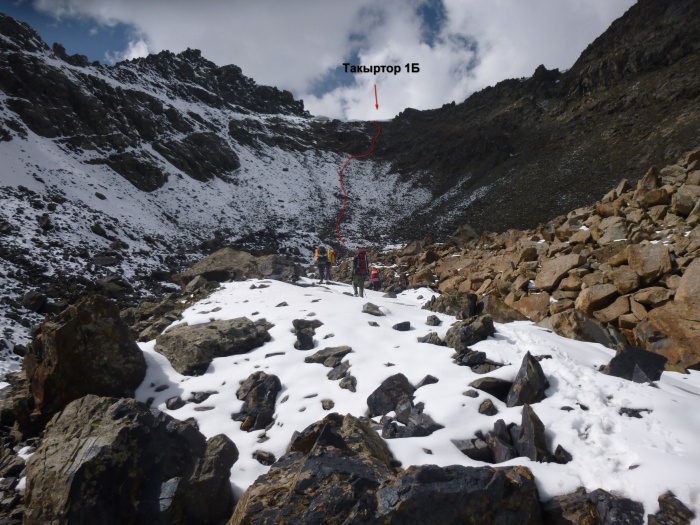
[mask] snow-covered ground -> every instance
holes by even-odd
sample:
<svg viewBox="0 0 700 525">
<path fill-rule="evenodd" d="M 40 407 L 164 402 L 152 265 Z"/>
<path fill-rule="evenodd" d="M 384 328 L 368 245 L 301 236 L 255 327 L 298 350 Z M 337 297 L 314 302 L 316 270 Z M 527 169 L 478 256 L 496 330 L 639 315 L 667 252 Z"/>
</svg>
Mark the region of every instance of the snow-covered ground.
<svg viewBox="0 0 700 525">
<path fill-rule="evenodd" d="M 142 343 L 149 370 L 135 397 L 142 401 L 154 398 L 152 405 L 180 419 L 195 418 L 206 437 L 226 433 L 242 452 L 230 475 L 237 496 L 269 469 L 251 457 L 256 449 L 282 456 L 294 432 L 326 416 L 320 401 L 328 398 L 336 404 L 332 411 L 360 416 L 368 414 L 367 398 L 385 378 L 401 372 L 415 385 L 429 373 L 440 381 L 417 389 L 414 401 L 425 403 L 425 413 L 446 427 L 426 437 L 386 440 L 391 450 L 404 467 L 420 464 L 483 466 L 460 452 L 450 440 L 472 438 L 477 430 L 488 432 L 498 418 L 520 424 L 522 407 L 507 408 L 501 401 L 491 398 L 499 412 L 495 417 L 478 414 L 478 407 L 489 395 L 483 392 L 475 399 L 463 395 L 473 380 L 484 376 L 452 363 L 453 349 L 416 342 L 431 330 L 443 337 L 455 318 L 438 313 L 443 323 L 438 328 L 424 325 L 429 312 L 419 307 L 434 293 L 424 288 L 400 294 L 396 299 L 383 298 L 381 293 L 368 291 L 364 299 L 347 295 L 351 288 L 341 284 L 308 287 L 259 280 L 224 284 L 221 290 L 185 311 L 181 323 L 196 324 L 244 316 L 252 320 L 263 318 L 274 324 L 271 341 L 247 354 L 215 359 L 205 374 L 193 378 L 178 374 L 164 357 L 154 351 L 155 342 Z M 599 366 L 608 363 L 615 353 L 603 346 L 564 339 L 524 321 L 497 326 L 496 336 L 473 346 L 495 361 L 508 364 L 488 375 L 513 380 L 525 353 L 553 356 L 540 362 L 550 384 L 545 400 L 532 406 L 546 427 L 550 451 L 560 444 L 574 456 L 569 464 L 537 463 L 521 457 L 499 465 L 525 465 L 535 473 L 542 501 L 583 486 L 590 490 L 602 488 L 644 503 L 646 514 L 658 511 L 657 497 L 669 490 L 700 515 L 700 448 L 697 441 L 700 434 L 700 371 L 687 375 L 665 372 L 655 386 L 638 384 L 597 372 Z M 267 431 L 243 432 L 230 415 L 241 410 L 242 402 L 235 398 L 240 383 L 257 370 L 278 376 L 284 388 L 277 399 L 274 425 Z M 325 376 L 331 369 L 303 361 L 320 348 L 348 345 L 354 350 L 344 358 L 351 364 L 349 372 L 358 379 L 355 394 Z M 293 319 L 318 319 L 325 324 L 316 330 L 316 349 L 307 352 L 294 349 Z M 217 391 L 202 404 L 189 403 L 177 410 L 167 410 L 166 401 L 176 395 L 188 400 L 191 392 Z M 360 311 L 367 300 L 379 306 L 386 317 L 373 317 Z M 619 414 L 621 408 L 645 409 L 640 420 Z M 409 320 L 413 329 L 407 332 L 394 331 L 392 325 Z M 263 282 L 268 288 L 250 288 Z M 369 326 L 369 321 L 377 321 L 378 327 Z M 269 440 L 258 442 L 263 433 Z"/>
</svg>

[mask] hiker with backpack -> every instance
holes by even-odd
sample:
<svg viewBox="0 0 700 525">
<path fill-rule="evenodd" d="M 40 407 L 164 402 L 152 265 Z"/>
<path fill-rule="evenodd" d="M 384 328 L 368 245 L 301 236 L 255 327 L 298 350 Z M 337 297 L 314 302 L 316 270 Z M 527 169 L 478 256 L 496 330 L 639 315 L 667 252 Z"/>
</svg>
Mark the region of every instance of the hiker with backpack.
<svg viewBox="0 0 700 525">
<path fill-rule="evenodd" d="M 381 280 L 382 282 L 380 271 L 376 268 L 372 268 L 370 275 L 369 282 L 369 287 L 371 290 L 378 291 L 381 289 Z"/>
<path fill-rule="evenodd" d="M 365 249 L 359 249 L 357 254 L 353 257 L 352 282 L 354 294 L 357 298 L 359 290 L 359 297 L 364 297 L 364 284 L 368 274 L 368 270 L 369 266 Z"/>
<path fill-rule="evenodd" d="M 328 281 L 330 272 L 328 270 L 329 264 L 327 252 L 325 247 L 321 246 L 316 248 L 314 256 L 314 261 L 317 265 L 319 276 L 319 284 L 323 284 L 324 276 Z"/>
<path fill-rule="evenodd" d="M 332 248 L 328 248 L 327 251 L 328 264 L 326 266 L 326 275 L 327 281 L 331 281 L 331 268 L 336 262 L 336 251 Z"/>
</svg>

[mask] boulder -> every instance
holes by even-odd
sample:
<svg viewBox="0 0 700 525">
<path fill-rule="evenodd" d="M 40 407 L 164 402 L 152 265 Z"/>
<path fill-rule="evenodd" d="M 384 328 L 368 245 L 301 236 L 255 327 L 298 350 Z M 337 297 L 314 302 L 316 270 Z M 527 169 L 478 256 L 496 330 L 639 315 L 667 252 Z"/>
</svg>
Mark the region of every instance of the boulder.
<svg viewBox="0 0 700 525">
<path fill-rule="evenodd" d="M 692 511 L 671 492 L 669 491 L 659 496 L 658 500 L 660 508 L 658 512 L 653 515 L 648 515 L 648 525 L 691 525 L 692 521 L 696 518 L 696 514 Z"/>
<path fill-rule="evenodd" d="M 429 315 L 426 320 L 426 325 L 431 326 L 439 326 L 442 322 L 437 316 L 433 315 Z"/>
<path fill-rule="evenodd" d="M 293 436 L 287 452 L 248 488 L 238 503 L 229 525 L 273 523 L 300 524 L 317 524 L 372 523 L 377 509 L 376 493 L 382 485 L 393 480 L 397 473 L 393 456 L 380 436 L 366 424 L 351 415 L 342 416 L 334 412 Z"/>
<path fill-rule="evenodd" d="M 541 511 L 534 477 L 528 468 L 519 466 L 502 468 L 423 465 L 410 467 L 394 481 L 381 488 L 377 494 L 377 519 L 363 523 L 406 523 L 441 525 L 454 524 L 487 525 L 500 524 L 541 525 Z"/>
<path fill-rule="evenodd" d="M 604 326 L 598 321 L 585 316 L 583 313 L 578 310 L 570 309 L 547 318 L 537 324 L 539 326 L 551 330 L 555 333 L 563 337 L 583 341 L 599 343 L 609 348 L 616 349 L 624 347 L 626 340 L 622 337 L 620 333 L 610 326 Z"/>
<path fill-rule="evenodd" d="M 441 346 L 445 346 L 444 342 L 439 336 L 436 332 L 429 332 L 428 334 L 422 337 L 418 337 L 417 342 L 430 344 Z"/>
<path fill-rule="evenodd" d="M 634 347 L 628 346 L 625 349 L 618 351 L 608 364 L 601 368 L 601 372 L 631 381 L 642 383 L 646 383 L 659 380 L 664 369 L 667 359 L 660 355 Z"/>
<path fill-rule="evenodd" d="M 572 269 L 582 265 L 586 262 L 585 258 L 578 254 L 570 254 L 551 259 L 544 263 L 539 271 L 535 280 L 535 287 L 541 290 L 550 291 L 556 287 L 561 279 Z"/>
<path fill-rule="evenodd" d="M 669 301 L 673 297 L 673 293 L 664 287 L 656 286 L 651 286 L 643 289 L 634 294 L 633 299 L 637 302 L 649 306 L 651 309 L 662 305 Z"/>
<path fill-rule="evenodd" d="M 240 412 L 232 415 L 233 420 L 242 422 L 241 429 L 249 432 L 255 430 L 264 429 L 273 422 L 273 417 L 275 409 L 276 398 L 282 387 L 279 378 L 274 375 L 269 375 L 261 370 L 250 375 L 241 385 L 236 393 L 237 399 L 244 401 Z"/>
<path fill-rule="evenodd" d="M 527 457 L 533 461 L 542 462 L 549 458 L 549 454 L 546 442 L 543 424 L 532 408 L 527 404 L 525 404 L 522 413 L 522 420 L 519 433 L 513 441 L 513 445 L 520 456 Z"/>
<path fill-rule="evenodd" d="M 109 398 L 88 395 L 67 405 L 53 420 L 38 451 L 27 462 L 26 511 L 23 524 L 34 525 L 50 523 L 98 523 L 102 525 L 119 525 L 127 523 L 197 523 L 214 525 L 229 517 L 233 509 L 233 496 L 229 479 L 231 467 L 239 457 L 236 447 L 224 434 L 207 439 L 198 431 L 194 421 L 180 421 L 134 400 Z"/>
<path fill-rule="evenodd" d="M 228 247 L 217 251 L 211 255 L 194 264 L 191 268 L 182 273 L 173 275 L 172 279 L 184 289 L 191 280 L 200 275 L 208 281 L 221 282 L 234 280 L 238 281 L 250 278 L 268 278 L 292 282 L 296 281 L 303 272 L 300 266 L 277 255 L 256 256 L 248 252 L 236 250 Z"/>
<path fill-rule="evenodd" d="M 199 375 L 204 374 L 214 358 L 241 354 L 261 346 L 272 338 L 267 330 L 269 326 L 263 319 L 254 322 L 244 317 L 227 320 L 220 320 L 191 326 L 186 324 L 177 325 L 156 338 L 155 350 L 167 357 L 174 369 L 185 375 Z"/>
<path fill-rule="evenodd" d="M 592 312 L 595 319 L 602 323 L 609 323 L 614 322 L 622 316 L 630 312 L 630 304 L 628 295 L 627 296 L 619 297 L 611 304 L 605 308 Z"/>
<path fill-rule="evenodd" d="M 548 316 L 550 305 L 550 296 L 547 292 L 525 296 L 519 300 L 513 303 L 512 307 L 534 322 L 538 322 Z"/>
<path fill-rule="evenodd" d="M 509 381 L 492 377 L 484 377 L 476 380 L 468 385 L 472 387 L 492 395 L 505 403 L 509 393 L 512 387 L 513 383 Z"/>
<path fill-rule="evenodd" d="M 634 291 L 638 289 L 640 285 L 640 278 L 636 271 L 631 268 L 627 265 L 623 265 L 609 273 L 613 284 L 619 293 L 623 295 Z"/>
<path fill-rule="evenodd" d="M 639 323 L 633 331 L 638 345 L 644 349 L 661 355 L 667 358 L 670 364 L 687 368 L 700 364 L 700 309 L 676 300 L 648 312 L 646 319 Z"/>
<path fill-rule="evenodd" d="M 602 220 L 598 227 L 592 235 L 600 246 L 606 246 L 622 240 L 626 240 L 628 235 L 626 219 L 616 216 L 612 216 Z"/>
<path fill-rule="evenodd" d="M 437 423 L 429 416 L 423 412 L 424 408 L 423 403 L 414 404 L 410 398 L 405 398 L 398 403 L 396 407 L 396 417 L 392 418 L 386 416 L 382 418 L 382 438 L 389 439 L 415 437 L 422 437 L 430 435 L 437 430 L 444 428 L 444 426 Z M 398 421 L 402 425 L 399 425 L 394 421 Z"/>
<path fill-rule="evenodd" d="M 438 296 L 433 296 L 423 307 L 423 309 L 443 313 L 454 316 L 459 320 L 468 319 L 474 315 L 477 302 L 477 295 L 469 293 L 448 292 Z"/>
<path fill-rule="evenodd" d="M 31 421 L 26 421 L 29 432 L 40 430 L 47 421 L 70 402 L 89 394 L 117 397 L 131 397 L 146 375 L 146 364 L 143 354 L 126 325 L 121 319 L 116 305 L 102 296 L 89 296 L 79 301 L 54 317 L 50 317 L 41 323 L 34 339 L 28 347 L 23 366 L 28 385 L 29 406 L 32 410 Z"/>
<path fill-rule="evenodd" d="M 594 311 L 602 309 L 606 307 L 612 303 L 618 295 L 617 288 L 611 284 L 597 284 L 583 289 L 580 293 L 575 302 L 575 308 L 583 312 L 586 316 L 591 317 Z"/>
<path fill-rule="evenodd" d="M 700 257 L 692 261 L 686 269 L 679 283 L 675 296 L 675 301 L 682 302 L 688 305 L 696 308 L 700 308 Z"/>
<path fill-rule="evenodd" d="M 297 339 L 294 344 L 295 349 L 304 351 L 313 349 L 315 345 L 313 338 L 315 334 L 315 329 L 323 325 L 323 324 L 320 320 L 294 319 L 292 322 Z"/>
<path fill-rule="evenodd" d="M 384 380 L 380 385 L 367 399 L 367 403 L 370 417 L 384 415 L 391 411 L 394 411 L 400 402 L 406 400 L 412 400 L 415 388 L 403 374 L 396 374 Z"/>
<path fill-rule="evenodd" d="M 392 326 L 392 330 L 393 329 L 397 331 L 409 331 L 411 330 L 411 326 L 409 321 L 405 321 L 403 322 L 397 323 Z"/>
<path fill-rule="evenodd" d="M 440 467 L 433 465 L 410 467 L 402 472 L 396 470 L 395 461 L 383 440 L 368 425 L 349 415 L 331 414 L 294 436 L 287 453 L 272 465 L 268 473 L 258 478 L 239 501 L 228 525 L 259 524 L 266 523 L 344 525 L 367 523 L 429 523 L 437 525 L 464 523 L 479 525 L 498 523 L 541 524 L 540 508 L 534 478 L 526 467 L 493 468 L 487 467 L 479 468 L 458 466 Z"/>
<path fill-rule="evenodd" d="M 477 305 L 475 313 L 478 315 L 484 314 L 490 316 L 495 323 L 507 323 L 515 321 L 525 321 L 529 319 L 519 311 L 508 305 L 500 298 L 490 295 L 485 295 Z"/>
<path fill-rule="evenodd" d="M 644 525 L 644 509 L 642 504 L 626 498 L 614 495 L 601 489 L 587 493 L 585 488 L 580 488 L 575 493 L 555 497 L 543 505 L 545 523 L 556 525 L 581 524 L 590 524 L 613 525 L 617 524 Z"/>
<path fill-rule="evenodd" d="M 479 315 L 466 320 L 455 323 L 447 332 L 445 338 L 445 342 L 447 346 L 453 348 L 458 352 L 464 351 L 470 346 L 495 334 L 495 330 L 491 317 L 487 315 Z"/>
<path fill-rule="evenodd" d="M 485 399 L 480 405 L 478 411 L 479 413 L 484 415 L 491 416 L 498 414 L 498 410 L 490 399 Z"/>
<path fill-rule="evenodd" d="M 660 243 L 655 244 L 639 245 L 630 245 L 627 250 L 629 266 L 637 273 L 644 284 L 651 284 L 662 276 L 670 272 L 672 267 L 669 252 L 667 247 Z"/>
<path fill-rule="evenodd" d="M 521 366 L 506 399 L 506 403 L 508 407 L 519 406 L 526 404 L 533 404 L 541 401 L 546 398 L 545 391 L 549 387 L 549 383 L 538 360 L 533 357 L 528 351 L 522 361 Z"/>
</svg>

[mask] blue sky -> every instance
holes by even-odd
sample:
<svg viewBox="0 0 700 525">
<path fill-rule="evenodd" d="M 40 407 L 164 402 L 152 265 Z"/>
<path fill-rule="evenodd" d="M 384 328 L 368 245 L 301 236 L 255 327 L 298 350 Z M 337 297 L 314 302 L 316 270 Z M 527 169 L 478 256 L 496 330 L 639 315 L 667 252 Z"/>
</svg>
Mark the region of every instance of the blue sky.
<svg viewBox="0 0 700 525">
<path fill-rule="evenodd" d="M 77 53 L 106 64 L 168 50 L 177 53 L 189 48 L 200 49 L 205 57 L 219 65 L 235 64 L 258 83 L 292 91 L 312 113 L 347 119 L 390 118 L 406 108 L 429 109 L 454 101 L 461 102 L 472 93 L 504 79 L 530 76 L 538 65 L 561 69 L 570 67 L 584 48 L 632 5 L 634 0 L 406 0 L 295 0 L 95 0 L 0 0 L 0 10 L 33 26 L 50 47 L 54 41 L 62 44 L 70 55 Z M 377 75 L 345 73 L 342 63 L 377 65 L 420 64 L 420 73 L 382 74 Z M 375 110 L 373 88 L 376 83 L 379 97 L 380 111 Z"/>
</svg>

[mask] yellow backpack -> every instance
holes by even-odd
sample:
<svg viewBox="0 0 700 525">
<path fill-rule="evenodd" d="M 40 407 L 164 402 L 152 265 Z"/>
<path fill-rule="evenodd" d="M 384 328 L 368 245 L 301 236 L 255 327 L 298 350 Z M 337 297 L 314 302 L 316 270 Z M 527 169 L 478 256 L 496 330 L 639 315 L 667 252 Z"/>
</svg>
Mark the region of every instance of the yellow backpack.
<svg viewBox="0 0 700 525">
<path fill-rule="evenodd" d="M 335 251 L 331 248 L 330 247 L 327 251 L 327 255 L 329 263 L 331 264 L 335 264 L 336 260 L 336 255 Z"/>
</svg>

